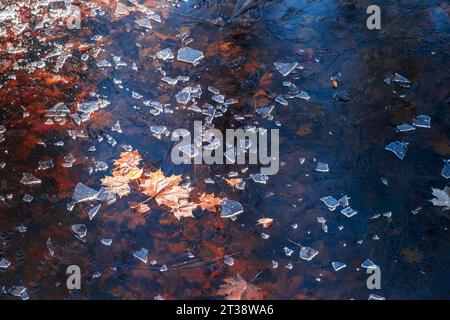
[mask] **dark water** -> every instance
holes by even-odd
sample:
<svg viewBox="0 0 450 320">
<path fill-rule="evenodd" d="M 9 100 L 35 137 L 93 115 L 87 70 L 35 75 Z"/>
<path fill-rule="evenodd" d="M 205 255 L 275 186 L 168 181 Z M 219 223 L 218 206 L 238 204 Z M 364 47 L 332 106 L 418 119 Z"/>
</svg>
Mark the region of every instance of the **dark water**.
<svg viewBox="0 0 450 320">
<path fill-rule="evenodd" d="M 0 37 L 0 125 L 6 126 L 5 141 L 0 143 L 0 161 L 6 164 L 0 171 L 0 256 L 12 263 L 6 270 L 0 269 L 0 288 L 4 286 L 2 299 L 17 299 L 9 294 L 11 286 L 25 286 L 30 299 L 152 299 L 158 295 L 166 299 L 196 298 L 219 299 L 218 290 L 224 279 L 238 275 L 259 288 L 266 299 L 367 299 L 371 293 L 390 299 L 449 299 L 449 212 L 431 204 L 432 188 L 444 189 L 448 182 L 441 174 L 445 159 L 450 159 L 449 69 L 449 6 L 443 1 L 381 1 L 382 30 L 366 29 L 367 1 L 262 1 L 232 22 L 233 1 L 189 1 L 173 8 L 168 1 L 138 1 L 162 16 L 162 23 L 152 21 L 153 29 L 146 31 L 134 22 L 144 16 L 139 10 L 117 18 L 114 14 L 116 1 L 88 1 L 98 8 L 94 17 L 82 0 L 82 30 L 69 30 L 64 23 L 37 28 L 36 24 L 43 16 L 30 11 L 28 4 L 17 9 L 23 23 L 30 23 L 21 35 L 11 33 L 13 21 L 0 22 L 9 33 Z M 149 127 L 159 125 L 192 130 L 193 120 L 205 120 L 203 115 L 181 108 L 173 96 L 185 86 L 200 84 L 204 93 L 198 104 L 211 103 L 208 85 L 216 87 L 227 97 L 240 101 L 213 123 L 221 130 L 251 124 L 280 131 L 280 171 L 264 185 L 253 182 L 248 175 L 257 171 L 257 166 L 173 165 L 169 155 L 174 144 L 169 137 L 154 138 Z M 196 218 L 175 219 L 167 210 L 150 202 L 151 211 L 141 215 L 130 208 L 130 202 L 146 199 L 137 192 L 102 207 L 91 222 L 88 217 L 89 203 L 77 204 L 71 212 L 66 209 L 78 181 L 98 190 L 125 143 L 142 152 L 145 165 L 153 170 L 161 168 L 165 174 L 182 174 L 200 193 L 207 192 L 242 202 L 245 212 L 235 221 L 221 219 L 218 214 L 196 213 Z M 112 103 L 78 126 L 69 118 L 63 123 L 45 124 L 45 111 L 62 101 L 74 112 L 77 102 L 89 101 L 93 92 Z M 187 31 L 194 41 L 187 46 L 203 51 L 205 58 L 196 66 L 172 60 L 164 62 L 153 57 L 157 51 L 170 47 L 175 54 L 182 45 L 177 35 Z M 320 197 L 349 195 L 351 205 L 359 213 L 349 219 L 337 211 L 329 212 Z M 33 70 L 29 63 L 40 60 L 53 50 L 55 42 L 71 55 L 58 73 L 54 69 L 56 58 L 47 58 L 45 67 Z M 274 102 L 275 97 L 290 92 L 282 81 L 290 81 L 310 95 L 311 100 L 290 99 L 287 107 Z M 361 265 L 368 258 L 381 268 L 381 290 L 369 290 L 366 286 L 367 272 Z M 432 128 L 417 128 L 412 132 L 397 133 L 395 127 L 420 115 L 430 115 Z M 82 269 L 82 291 L 66 289 L 66 267 L 75 264 Z M 383 148 L 396 139 L 410 143 L 403 161 Z M 222 180 L 233 170 L 247 180 L 245 190 L 234 190 Z M 302 67 L 284 78 L 274 67 L 274 61 L 299 62 Z M 145 99 L 169 103 L 174 112 L 152 116 Z M 160 67 L 170 76 L 187 75 L 191 80 L 171 86 L 162 82 Z M 88 229 L 86 244 L 75 238 L 70 225 L 84 222 Z M 409 89 L 383 81 L 397 72 L 412 81 Z M 298 243 L 320 251 L 311 261 L 300 260 Z M 145 264 L 133 257 L 133 251 L 146 247 L 155 265 Z M 254 111 L 270 103 L 274 103 L 273 120 L 261 119 Z M 19 182 L 24 172 L 32 173 L 43 182 L 29 187 Z M 107 172 L 91 172 L 94 159 L 108 162 Z M 267 230 L 256 224 L 261 217 L 274 218 L 274 225 Z M 38 172 L 38 161 L 53 159 L 54 168 Z M 330 172 L 324 173 L 314 171 L 317 161 L 329 163 Z M 335 101 L 333 94 L 344 91 L 351 97 L 348 102 Z M 69 152 L 77 160 L 70 169 L 62 166 Z M 114 147 L 97 138 L 109 134 L 118 142 Z M 115 68 L 111 54 L 120 57 L 128 66 Z M 86 136 L 72 139 L 66 130 L 83 130 Z M 106 58 L 114 66 L 99 69 L 95 64 Z M 335 272 L 332 266 L 333 261 L 345 262 L 346 268 Z M 123 133 L 111 132 L 111 126 L 119 119 Z M 235 261 L 231 267 L 223 263 L 223 255 L 231 255 Z M 324 233 L 317 217 L 325 217 L 329 232 Z M 51 237 L 55 252 L 52 257 L 45 242 Z M 103 238 L 114 239 L 110 248 L 99 243 Z M 369 219 L 375 215 L 391 211 L 393 216 Z M 241 124 L 234 115 L 251 115 Z M 331 78 L 338 78 L 338 88 L 333 90 Z M 30 203 L 23 200 L 24 193 L 34 196 Z M 12 52 L 10 47 L 23 47 L 23 52 Z M 21 233 L 15 228 L 26 225 L 28 231 Z M 140 100 L 132 97 L 132 90 L 143 96 Z M 284 246 L 295 251 L 287 257 Z M 206 177 L 214 180 L 216 184 L 205 184 Z M 85 63 L 81 57 L 84 53 L 91 55 Z M 94 58 L 95 48 L 105 49 Z M 271 260 L 278 261 L 278 268 L 273 268 Z M 5 6 L 23 1 L 8 1 Z M 158 271 L 166 264 L 168 271 Z"/>
</svg>

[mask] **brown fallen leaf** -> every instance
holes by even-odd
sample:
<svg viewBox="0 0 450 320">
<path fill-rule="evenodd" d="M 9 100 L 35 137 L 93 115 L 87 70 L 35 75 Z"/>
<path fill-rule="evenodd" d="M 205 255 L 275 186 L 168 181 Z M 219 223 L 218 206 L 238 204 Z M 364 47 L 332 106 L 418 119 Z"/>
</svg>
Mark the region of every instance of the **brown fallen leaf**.
<svg viewBox="0 0 450 320">
<path fill-rule="evenodd" d="M 108 192 L 117 194 L 120 197 L 128 195 L 130 192 L 130 187 L 128 183 L 130 182 L 129 178 L 126 176 L 106 176 L 105 178 L 101 179 L 101 181 L 102 185 L 106 187 L 106 191 Z"/>
<path fill-rule="evenodd" d="M 258 220 L 258 224 L 262 224 L 264 228 L 269 228 L 271 227 L 273 223 L 273 219 L 271 218 L 262 218 Z"/>
<path fill-rule="evenodd" d="M 138 150 L 133 150 L 135 151 L 123 152 L 120 154 L 120 158 L 114 161 L 114 167 L 113 171 L 117 173 L 116 174 L 120 175 L 124 175 L 128 173 L 131 169 L 136 169 L 142 159 L 142 156 L 140 155 Z"/>
<path fill-rule="evenodd" d="M 217 212 L 217 210 L 216 206 L 220 205 L 222 201 L 222 199 L 214 196 L 214 194 L 208 194 L 204 193 L 200 196 L 199 201 L 200 201 L 198 204 L 202 210 L 207 210 L 211 212 Z"/>
<path fill-rule="evenodd" d="M 173 207 L 171 212 L 172 212 L 179 221 L 181 217 L 194 217 L 192 213 L 192 211 L 196 209 L 198 205 L 196 203 L 190 202 L 186 199 L 183 199 L 178 202 L 177 206 Z"/>
<path fill-rule="evenodd" d="M 332 85 L 333 89 L 337 89 L 338 85 L 338 82 L 335 78 L 332 82 Z"/>
<path fill-rule="evenodd" d="M 228 184 L 234 188 L 235 188 L 237 184 L 239 184 L 242 180 L 242 178 L 236 178 L 226 179 L 225 177 L 225 180 Z"/>
<path fill-rule="evenodd" d="M 140 213 L 145 213 L 149 211 L 150 211 L 150 207 L 146 204 L 140 204 L 139 206 L 138 204 L 137 211 Z"/>
<path fill-rule="evenodd" d="M 159 193 L 166 188 L 169 188 L 173 186 L 178 186 L 181 181 L 181 176 L 177 176 L 173 175 L 169 177 L 165 177 L 165 176 L 161 170 L 155 171 L 157 172 L 152 172 L 148 175 L 143 178 L 144 180 L 140 185 L 143 193 L 151 197 L 155 196 Z"/>
<path fill-rule="evenodd" d="M 246 281 L 239 275 L 232 278 L 228 278 L 224 280 L 224 284 L 220 285 L 220 289 L 217 293 L 221 296 L 224 296 L 226 300 L 259 300 L 263 299 L 263 295 L 259 288 L 251 284 Z"/>
<path fill-rule="evenodd" d="M 164 205 L 170 208 L 174 208 L 177 207 L 181 200 L 187 200 L 189 197 L 189 190 L 181 187 L 179 186 L 172 186 L 170 187 L 165 189 L 158 193 L 155 197 L 156 202 L 160 205 Z"/>
</svg>

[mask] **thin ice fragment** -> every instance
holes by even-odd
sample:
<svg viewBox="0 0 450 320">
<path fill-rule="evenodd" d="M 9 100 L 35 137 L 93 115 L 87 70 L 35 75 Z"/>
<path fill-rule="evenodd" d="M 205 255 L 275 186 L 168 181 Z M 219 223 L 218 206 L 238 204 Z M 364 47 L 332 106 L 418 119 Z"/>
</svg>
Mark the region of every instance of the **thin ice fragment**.
<svg viewBox="0 0 450 320">
<path fill-rule="evenodd" d="M 20 183 L 25 184 L 23 185 L 28 185 L 39 184 L 42 182 L 41 179 L 36 178 L 35 176 L 29 173 L 23 173 L 22 178 L 21 177 Z"/>
<path fill-rule="evenodd" d="M 251 175 L 252 180 L 257 183 L 266 184 L 269 178 L 267 175 L 258 173 L 258 174 Z"/>
<path fill-rule="evenodd" d="M 225 255 L 224 258 L 224 263 L 229 266 L 233 266 L 234 264 L 234 258 L 228 255 Z"/>
<path fill-rule="evenodd" d="M 99 191 L 93 189 L 89 187 L 88 187 L 82 183 L 78 183 L 75 188 L 72 198 L 76 203 L 87 201 L 95 200 L 99 194 Z"/>
<path fill-rule="evenodd" d="M 449 179 L 450 177 L 450 163 L 448 162 L 446 162 L 443 167 L 441 173 L 441 174 L 445 179 Z"/>
<path fill-rule="evenodd" d="M 416 127 L 427 128 L 431 128 L 431 117 L 427 115 L 420 115 L 413 119 L 413 125 Z"/>
<path fill-rule="evenodd" d="M 394 141 L 396 142 L 392 142 L 385 147 L 385 149 L 394 153 L 399 159 L 403 160 L 403 159 L 406 154 L 408 146 L 408 143 L 399 141 Z"/>
<path fill-rule="evenodd" d="M 84 238 L 87 234 L 87 227 L 83 224 L 75 224 L 71 226 L 71 228 L 76 235 L 80 238 Z"/>
<path fill-rule="evenodd" d="M 148 255 L 148 249 L 144 248 L 141 248 L 141 249 L 134 252 L 133 251 L 133 256 L 146 264 L 147 263 Z"/>
<path fill-rule="evenodd" d="M 308 247 L 303 247 L 302 245 L 300 252 L 300 258 L 304 260 L 309 261 L 313 259 L 319 252 L 316 250 L 312 248 Z"/>
<path fill-rule="evenodd" d="M 342 262 L 332 262 L 332 266 L 335 271 L 338 271 L 345 268 L 346 266 L 346 264 Z"/>
<path fill-rule="evenodd" d="M 277 70 L 285 77 L 291 73 L 298 65 L 298 62 L 289 63 L 281 62 L 275 62 L 274 64 Z"/>
<path fill-rule="evenodd" d="M 224 218 L 228 218 L 235 217 L 238 215 L 243 213 L 243 208 L 242 204 L 236 201 L 225 198 L 222 202 L 221 205 L 221 217 Z"/>
<path fill-rule="evenodd" d="M 179 61 L 190 63 L 194 65 L 196 65 L 200 60 L 204 58 L 203 52 L 193 49 L 189 47 L 186 47 L 179 49 L 177 59 Z"/>
<path fill-rule="evenodd" d="M 347 207 L 343 209 L 342 208 L 341 213 L 344 215 L 349 218 L 357 214 L 358 212 L 350 207 Z"/>
<path fill-rule="evenodd" d="M 397 132 L 407 132 L 416 130 L 417 129 L 413 126 L 409 124 L 400 124 L 399 126 L 398 124 L 396 128 Z"/>
<path fill-rule="evenodd" d="M 89 209 L 88 214 L 90 220 L 91 220 L 95 217 L 99 210 L 101 206 L 101 204 L 99 204 Z"/>
<path fill-rule="evenodd" d="M 329 167 L 327 163 L 319 162 L 318 162 L 316 166 L 315 171 L 320 172 L 329 172 Z"/>
<path fill-rule="evenodd" d="M 337 201 L 333 196 L 328 196 L 326 197 L 322 197 L 320 200 L 327 206 L 330 211 L 334 211 L 339 205 L 338 199 Z"/>
<path fill-rule="evenodd" d="M 10 267 L 11 263 L 10 261 L 5 258 L 1 258 L 3 259 L 0 259 L 0 269 L 6 269 Z"/>
<path fill-rule="evenodd" d="M 172 59 L 174 59 L 174 56 L 171 49 L 169 48 L 167 48 L 157 52 L 156 55 L 157 58 L 160 59 L 164 61 Z"/>
<path fill-rule="evenodd" d="M 374 262 L 369 259 L 367 259 L 362 263 L 361 267 L 368 269 L 373 269 L 377 268 L 377 266 Z"/>
</svg>

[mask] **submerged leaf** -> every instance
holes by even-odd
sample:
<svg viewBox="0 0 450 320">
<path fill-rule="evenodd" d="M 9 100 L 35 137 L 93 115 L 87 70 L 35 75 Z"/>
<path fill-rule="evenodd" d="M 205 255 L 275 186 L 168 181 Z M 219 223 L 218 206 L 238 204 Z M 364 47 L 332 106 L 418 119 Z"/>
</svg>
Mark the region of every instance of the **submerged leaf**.
<svg viewBox="0 0 450 320">
<path fill-rule="evenodd" d="M 263 298 L 263 295 L 259 288 L 251 284 L 246 281 L 239 275 L 235 276 L 237 277 L 232 278 L 228 278 L 224 280 L 225 283 L 221 285 L 219 290 L 218 295 L 224 296 L 226 300 L 259 300 Z"/>
<path fill-rule="evenodd" d="M 443 210 L 450 210 L 450 188 L 447 186 L 443 189 L 432 188 L 433 194 L 436 197 L 431 200 L 430 201 L 436 206 L 444 207 Z"/>
<path fill-rule="evenodd" d="M 130 187 L 128 183 L 130 182 L 129 178 L 126 176 L 106 176 L 105 178 L 101 179 L 102 185 L 106 187 L 106 191 L 108 192 L 117 194 L 120 197 L 128 195 L 130 192 Z"/>
</svg>

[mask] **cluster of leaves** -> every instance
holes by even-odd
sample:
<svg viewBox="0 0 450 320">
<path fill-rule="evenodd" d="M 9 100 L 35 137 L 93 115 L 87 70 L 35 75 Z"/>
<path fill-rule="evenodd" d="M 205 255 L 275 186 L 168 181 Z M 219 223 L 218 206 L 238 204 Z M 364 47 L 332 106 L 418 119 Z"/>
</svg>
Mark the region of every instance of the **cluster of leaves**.
<svg viewBox="0 0 450 320">
<path fill-rule="evenodd" d="M 107 176 L 101 180 L 102 184 L 108 192 L 116 194 L 120 197 L 127 196 L 131 191 L 131 186 L 134 185 L 142 193 L 148 196 L 149 198 L 135 206 L 139 212 L 143 213 L 151 209 L 146 204 L 149 200 L 154 199 L 158 205 L 168 207 L 176 218 L 187 217 L 193 217 L 192 213 L 197 207 L 212 212 L 217 212 L 217 206 L 221 204 L 222 199 L 214 196 L 214 194 L 202 194 L 197 202 L 190 201 L 190 193 L 192 189 L 180 186 L 182 179 L 180 175 L 173 175 L 166 177 L 161 170 L 155 171 L 147 171 L 143 168 L 139 166 L 143 157 L 135 150 L 121 153 L 119 159 L 114 161 L 114 167 L 112 171 L 112 176 Z"/>
</svg>

